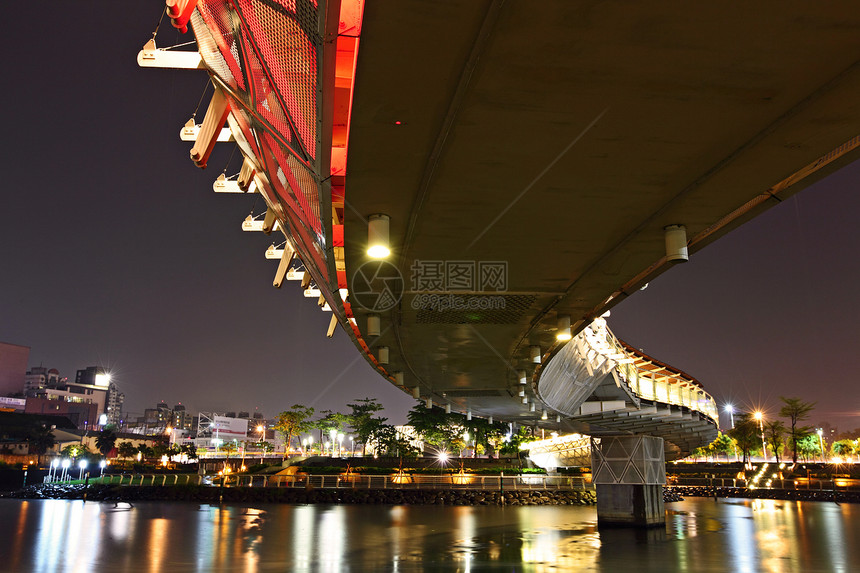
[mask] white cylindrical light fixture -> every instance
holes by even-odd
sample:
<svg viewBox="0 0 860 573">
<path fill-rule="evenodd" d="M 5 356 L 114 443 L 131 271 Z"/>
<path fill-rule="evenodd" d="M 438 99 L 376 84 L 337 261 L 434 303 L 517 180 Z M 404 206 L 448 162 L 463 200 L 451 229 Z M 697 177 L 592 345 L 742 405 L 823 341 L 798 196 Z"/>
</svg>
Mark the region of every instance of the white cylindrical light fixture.
<svg viewBox="0 0 860 573">
<path fill-rule="evenodd" d="M 488 422 L 491 426 L 493 423 L 493 417 L 492 415 L 488 417 Z"/>
<path fill-rule="evenodd" d="M 525 370 L 518 370 L 517 373 L 519 384 L 523 385 L 527 384 L 527 374 Z"/>
<path fill-rule="evenodd" d="M 538 345 L 531 345 L 530 348 L 530 358 L 532 362 L 537 364 L 541 363 L 541 347 Z"/>
<path fill-rule="evenodd" d="M 522 403 L 524 404 L 528 404 L 529 400 L 528 397 L 524 397 L 526 396 L 522 397 Z"/>
<path fill-rule="evenodd" d="M 519 392 L 519 396 L 521 397 L 525 396 L 525 389 L 521 389 Z"/>
<path fill-rule="evenodd" d="M 450 414 L 451 412 L 451 406 L 450 404 L 446 404 L 445 407 L 445 412 L 446 414 Z"/>
<path fill-rule="evenodd" d="M 530 405 L 530 409 L 529 407 L 530 412 L 535 412 L 536 408 L 536 406 L 534 402 L 533 401 Z"/>
<path fill-rule="evenodd" d="M 420 387 L 416 386 L 413 390 L 413 396 L 415 399 L 419 399 L 420 397 Z"/>
<path fill-rule="evenodd" d="M 380 335 L 381 327 L 381 320 L 379 314 L 368 314 L 367 317 L 367 335 L 370 336 L 377 337 Z"/>
<path fill-rule="evenodd" d="M 686 262 L 689 258 L 687 244 L 686 229 L 685 225 L 675 224 L 664 227 L 665 237 L 666 259 L 670 262 Z"/>
<path fill-rule="evenodd" d="M 432 398 L 429 397 L 426 399 L 425 406 L 428 409 L 432 409 L 433 405 L 433 403 Z"/>
<path fill-rule="evenodd" d="M 470 408 L 467 412 L 466 420 L 469 421 L 473 420 L 472 419 L 472 412 Z"/>
<path fill-rule="evenodd" d="M 557 320 L 556 338 L 560 341 L 567 341 L 571 340 L 571 320 L 570 315 L 558 315 Z"/>
<path fill-rule="evenodd" d="M 377 353 L 377 359 L 379 364 L 389 364 L 389 348 L 386 346 L 379 346 Z"/>
<path fill-rule="evenodd" d="M 560 415 L 556 415 L 556 423 L 561 423 L 561 417 Z"/>
<path fill-rule="evenodd" d="M 369 257 L 376 259 L 381 259 L 386 258 L 390 255 L 389 234 L 389 216 L 382 214 L 376 214 L 368 217 L 368 240 L 367 253 Z"/>
<path fill-rule="evenodd" d="M 394 373 L 395 381 L 396 385 L 401 386 L 405 385 L 404 384 L 404 375 L 402 371 L 398 371 Z"/>
<path fill-rule="evenodd" d="M 548 414 L 546 410 L 544 409 L 542 412 L 541 420 L 547 420 L 548 418 Z"/>
</svg>

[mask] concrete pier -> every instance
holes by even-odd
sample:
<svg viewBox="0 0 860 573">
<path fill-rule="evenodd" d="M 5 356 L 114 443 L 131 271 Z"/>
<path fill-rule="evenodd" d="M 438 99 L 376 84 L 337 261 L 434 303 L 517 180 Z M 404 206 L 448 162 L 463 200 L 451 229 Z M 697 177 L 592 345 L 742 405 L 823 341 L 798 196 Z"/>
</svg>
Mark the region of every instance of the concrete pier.
<svg viewBox="0 0 860 573">
<path fill-rule="evenodd" d="M 665 525 L 665 514 L 662 491 L 666 481 L 663 442 L 662 438 L 649 436 L 634 436 L 626 435 L 592 438 L 592 473 L 597 495 L 598 526 L 658 527 Z"/>
</svg>

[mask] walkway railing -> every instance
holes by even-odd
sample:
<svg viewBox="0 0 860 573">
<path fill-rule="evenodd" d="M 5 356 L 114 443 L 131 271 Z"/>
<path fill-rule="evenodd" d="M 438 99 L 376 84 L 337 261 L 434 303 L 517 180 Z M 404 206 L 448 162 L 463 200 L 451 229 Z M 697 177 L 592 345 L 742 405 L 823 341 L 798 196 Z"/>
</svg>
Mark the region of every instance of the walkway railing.
<svg viewBox="0 0 860 573">
<path fill-rule="evenodd" d="M 236 487 L 271 487 L 276 488 L 365 489 L 474 490 L 515 490 L 584 490 L 593 488 L 583 477 L 573 476 L 521 475 L 503 476 L 484 476 L 455 474 L 449 475 L 398 474 L 386 475 L 271 475 L 229 474 L 222 476 L 207 476 L 183 474 L 120 474 L 106 476 L 90 482 L 131 486 L 153 485 L 158 486 L 183 485 L 206 485 Z"/>
<path fill-rule="evenodd" d="M 780 479 L 776 478 L 771 480 L 771 485 L 765 485 L 751 486 L 757 489 L 765 489 L 811 491 L 860 491 L 860 483 L 856 480 L 851 480 L 839 478 L 829 479 L 810 478 L 794 479 Z M 666 485 L 685 487 L 724 487 L 745 488 L 750 487 L 747 480 L 731 478 L 674 478 Z"/>
</svg>

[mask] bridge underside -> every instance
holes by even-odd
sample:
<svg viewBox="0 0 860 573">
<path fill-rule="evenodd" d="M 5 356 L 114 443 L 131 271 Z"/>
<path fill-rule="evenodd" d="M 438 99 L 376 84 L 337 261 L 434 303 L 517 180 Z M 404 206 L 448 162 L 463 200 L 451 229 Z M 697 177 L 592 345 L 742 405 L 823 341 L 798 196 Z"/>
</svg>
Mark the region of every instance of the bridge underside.
<svg viewBox="0 0 860 573">
<path fill-rule="evenodd" d="M 406 389 L 461 410 L 558 428 L 552 407 L 548 422 L 540 420 L 543 402 L 529 347 L 537 345 L 545 359 L 556 351 L 556 314 L 570 314 L 575 332 L 670 266 L 665 260 L 664 227 L 685 224 L 690 254 L 794 192 L 856 158 L 860 118 L 860 13 L 848 3 L 821 5 L 766 3 L 744 8 L 719 4 L 681 8 L 675 3 L 634 4 L 547 2 L 539 4 L 465 0 L 441 3 L 375 2 L 365 4 L 351 120 L 344 215 L 347 275 L 351 277 L 366 260 L 367 216 L 378 212 L 390 215 L 392 258 L 407 286 L 400 305 L 382 314 L 382 335 L 367 338 L 372 354 L 381 346 L 390 348 L 388 371 L 403 371 Z M 508 266 L 504 293 L 482 286 L 424 289 L 416 283 L 416 262 L 503 261 Z M 500 309 L 435 310 L 415 300 L 421 294 L 503 297 Z M 624 420 L 645 433 L 660 422 L 661 411 L 632 413 Z M 565 418 L 561 430 L 581 430 L 592 424 L 611 428 L 615 424 L 596 414 L 574 423 Z M 527 405 L 518 398 L 520 368 L 528 372 Z M 364 333 L 366 313 L 352 298 L 359 329 Z"/>
<path fill-rule="evenodd" d="M 209 69 L 216 89 L 202 126 L 186 125 L 195 141 L 191 159 L 203 168 L 223 125 L 245 158 L 235 189 L 259 192 L 267 207 L 264 218 L 244 221 L 242 229 L 272 232 L 277 221 L 289 244 L 280 250 L 276 287 L 292 277 L 302 281 L 305 294 L 333 313 L 330 333 L 339 323 L 379 374 L 416 396 L 466 413 L 606 436 L 617 431 L 660 434 L 681 453 L 707 441 L 715 431 L 713 401 L 693 378 L 605 337 L 575 350 L 556 340 L 561 319 L 569 316 L 572 335 L 586 331 L 606 311 L 669 267 L 665 243 L 667 226 L 683 230 L 679 246 L 694 252 L 779 201 L 860 155 L 860 13 L 850 1 L 813 4 L 758 3 L 752 6 L 547 1 L 540 4 L 494 0 L 454 0 L 433 3 L 340 1 L 200 0 L 171 4 L 168 10 L 176 27 L 191 23 L 200 54 L 157 53 L 151 41 L 140 54 L 141 65 L 161 59 Z M 405 287 L 383 307 L 368 306 L 361 280 L 367 260 L 368 217 L 379 214 L 390 217 L 391 279 L 401 275 Z M 301 260 L 304 272 L 287 272 L 294 252 Z"/>
</svg>

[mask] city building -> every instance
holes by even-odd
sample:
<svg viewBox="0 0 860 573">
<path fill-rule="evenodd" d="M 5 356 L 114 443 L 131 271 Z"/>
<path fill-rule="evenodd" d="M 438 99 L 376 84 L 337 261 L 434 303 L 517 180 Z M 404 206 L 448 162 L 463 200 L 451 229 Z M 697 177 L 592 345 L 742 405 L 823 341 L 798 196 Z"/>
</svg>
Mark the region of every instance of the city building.
<svg viewBox="0 0 860 573">
<path fill-rule="evenodd" d="M 30 368 L 26 373 L 24 380 L 23 392 L 25 396 L 35 396 L 36 392 L 49 386 L 55 386 L 60 383 L 60 379 L 59 370 L 52 368 L 50 369 L 41 366 Z"/>
<path fill-rule="evenodd" d="M 30 351 L 30 347 L 2 342 L 0 342 L 0 396 L 7 396 L 20 393 L 23 385 L 26 374 Z"/>
<path fill-rule="evenodd" d="M 122 408 L 124 397 L 105 369 L 93 366 L 77 371 L 75 381 L 71 382 L 56 369 L 41 366 L 31 368 L 23 377 L 22 389 L 27 401 L 25 411 L 29 413 L 67 415 L 77 427 L 85 429 L 100 425 L 114 424 L 119 426 L 122 416 Z"/>
</svg>

